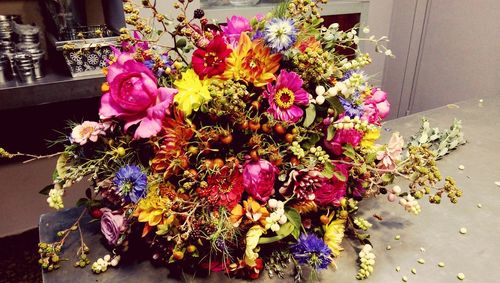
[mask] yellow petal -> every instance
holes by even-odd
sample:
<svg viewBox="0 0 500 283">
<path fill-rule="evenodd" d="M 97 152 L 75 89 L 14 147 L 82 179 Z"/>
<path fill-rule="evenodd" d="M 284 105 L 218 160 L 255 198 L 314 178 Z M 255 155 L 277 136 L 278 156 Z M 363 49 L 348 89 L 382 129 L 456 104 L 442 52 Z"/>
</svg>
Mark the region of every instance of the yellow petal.
<svg viewBox="0 0 500 283">
<path fill-rule="evenodd" d="M 154 210 L 156 211 L 151 212 L 148 218 L 148 224 L 151 226 L 155 226 L 159 224 L 162 219 L 162 211 L 158 210 Z"/>
<path fill-rule="evenodd" d="M 244 260 L 247 265 L 251 267 L 256 265 L 256 264 L 255 260 L 259 257 L 258 253 L 254 251 L 258 244 L 260 238 L 264 231 L 262 227 L 258 225 L 254 225 L 256 226 L 251 227 L 247 233 L 246 236 L 246 247 L 245 251 Z"/>
<path fill-rule="evenodd" d="M 338 219 L 333 221 L 330 224 L 322 226 L 325 232 L 324 237 L 325 242 L 332 251 L 333 255 L 337 257 L 343 249 L 341 245 L 344 235 L 346 219 Z"/>
</svg>

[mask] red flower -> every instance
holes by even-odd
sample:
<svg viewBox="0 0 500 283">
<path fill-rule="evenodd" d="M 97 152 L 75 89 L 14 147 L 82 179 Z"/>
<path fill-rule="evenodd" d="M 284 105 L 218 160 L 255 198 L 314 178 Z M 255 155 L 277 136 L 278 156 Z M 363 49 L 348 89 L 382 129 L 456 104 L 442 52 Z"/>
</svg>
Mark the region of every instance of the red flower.
<svg viewBox="0 0 500 283">
<path fill-rule="evenodd" d="M 243 175 L 236 169 L 231 171 L 229 167 L 225 166 L 217 173 L 208 177 L 207 180 L 208 185 L 207 188 L 201 189 L 197 192 L 203 197 L 207 197 L 208 201 L 214 205 L 227 207 L 230 211 L 240 200 L 244 190 L 243 183 Z"/>
<path fill-rule="evenodd" d="M 222 74 L 226 68 L 226 57 L 231 53 L 231 49 L 228 48 L 222 36 L 218 35 L 206 46 L 205 49 L 200 48 L 194 51 L 192 59 L 192 65 L 195 72 L 199 75 L 200 79 L 204 79 L 206 77 L 210 78 L 211 77 Z"/>
</svg>

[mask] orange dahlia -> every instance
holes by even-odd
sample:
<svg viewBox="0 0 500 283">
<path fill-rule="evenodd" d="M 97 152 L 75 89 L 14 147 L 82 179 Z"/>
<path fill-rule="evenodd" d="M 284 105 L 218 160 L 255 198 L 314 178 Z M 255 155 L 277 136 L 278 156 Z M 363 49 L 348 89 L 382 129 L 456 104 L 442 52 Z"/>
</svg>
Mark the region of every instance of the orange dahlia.
<svg viewBox="0 0 500 283">
<path fill-rule="evenodd" d="M 281 59 L 281 54 L 271 54 L 271 50 L 265 46 L 263 41 L 260 39 L 251 41 L 247 33 L 242 33 L 239 40 L 238 45 L 226 60 L 227 67 L 224 73 L 224 77 L 228 79 L 242 80 L 248 83 L 251 83 L 258 87 L 262 87 L 276 79 L 274 74 L 279 68 L 279 63 Z"/>
<path fill-rule="evenodd" d="M 179 173 L 181 169 L 186 169 L 188 162 L 188 158 L 186 154 L 186 150 L 189 140 L 193 137 L 194 132 L 191 126 L 185 120 L 181 111 L 176 111 L 174 114 L 174 119 L 169 117 L 164 120 L 163 125 L 164 134 L 161 141 L 155 149 L 155 156 L 152 162 L 151 167 L 154 172 L 163 172 L 165 179 L 175 174 Z"/>
</svg>

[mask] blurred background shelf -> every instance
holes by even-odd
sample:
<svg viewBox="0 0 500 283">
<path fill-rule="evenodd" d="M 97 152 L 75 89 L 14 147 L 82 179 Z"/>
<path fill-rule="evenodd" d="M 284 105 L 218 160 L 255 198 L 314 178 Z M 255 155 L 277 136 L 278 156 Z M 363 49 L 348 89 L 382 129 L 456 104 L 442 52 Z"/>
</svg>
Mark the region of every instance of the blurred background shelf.
<svg viewBox="0 0 500 283">
<path fill-rule="evenodd" d="M 21 83 L 14 80 L 0 85 L 0 110 L 12 109 L 42 105 L 59 102 L 69 101 L 96 97 L 101 95 L 100 86 L 105 80 L 103 75 L 96 75 L 74 78 L 68 75 L 67 71 L 61 70 L 48 70 L 46 76 L 32 83 Z"/>
</svg>

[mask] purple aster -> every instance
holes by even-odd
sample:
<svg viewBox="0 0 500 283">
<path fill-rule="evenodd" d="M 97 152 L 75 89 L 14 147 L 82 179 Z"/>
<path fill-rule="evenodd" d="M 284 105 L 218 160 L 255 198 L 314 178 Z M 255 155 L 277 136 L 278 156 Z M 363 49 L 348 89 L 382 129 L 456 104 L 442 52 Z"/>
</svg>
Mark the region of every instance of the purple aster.
<svg viewBox="0 0 500 283">
<path fill-rule="evenodd" d="M 273 18 L 272 20 L 268 22 L 265 26 L 264 33 L 264 39 L 266 44 L 276 53 L 284 51 L 292 47 L 296 40 L 297 30 L 294 25 L 294 20 L 290 19 Z"/>
<path fill-rule="evenodd" d="M 147 186 L 147 176 L 141 170 L 138 166 L 134 165 L 128 165 L 119 169 L 115 176 L 113 181 L 115 185 L 119 195 L 123 196 L 126 202 L 130 202 L 137 203 L 140 198 L 144 195 L 145 190 Z"/>
<path fill-rule="evenodd" d="M 326 269 L 332 261 L 331 255 L 332 253 L 331 249 L 328 247 L 324 241 L 313 234 L 308 235 L 306 234 L 302 234 L 299 239 L 297 244 L 291 245 L 291 251 L 294 257 L 298 262 L 298 263 L 303 265 L 308 264 L 316 270 L 321 269 Z"/>
<path fill-rule="evenodd" d="M 276 120 L 291 122 L 295 123 L 303 116 L 304 110 L 298 106 L 307 106 L 309 103 L 309 94 L 302 88 L 303 82 L 299 75 L 294 72 L 289 72 L 283 69 L 282 69 L 274 85 L 270 83 L 267 85 L 267 89 L 263 94 L 267 99 L 268 97 L 269 107 L 268 112 L 270 112 Z"/>
</svg>

